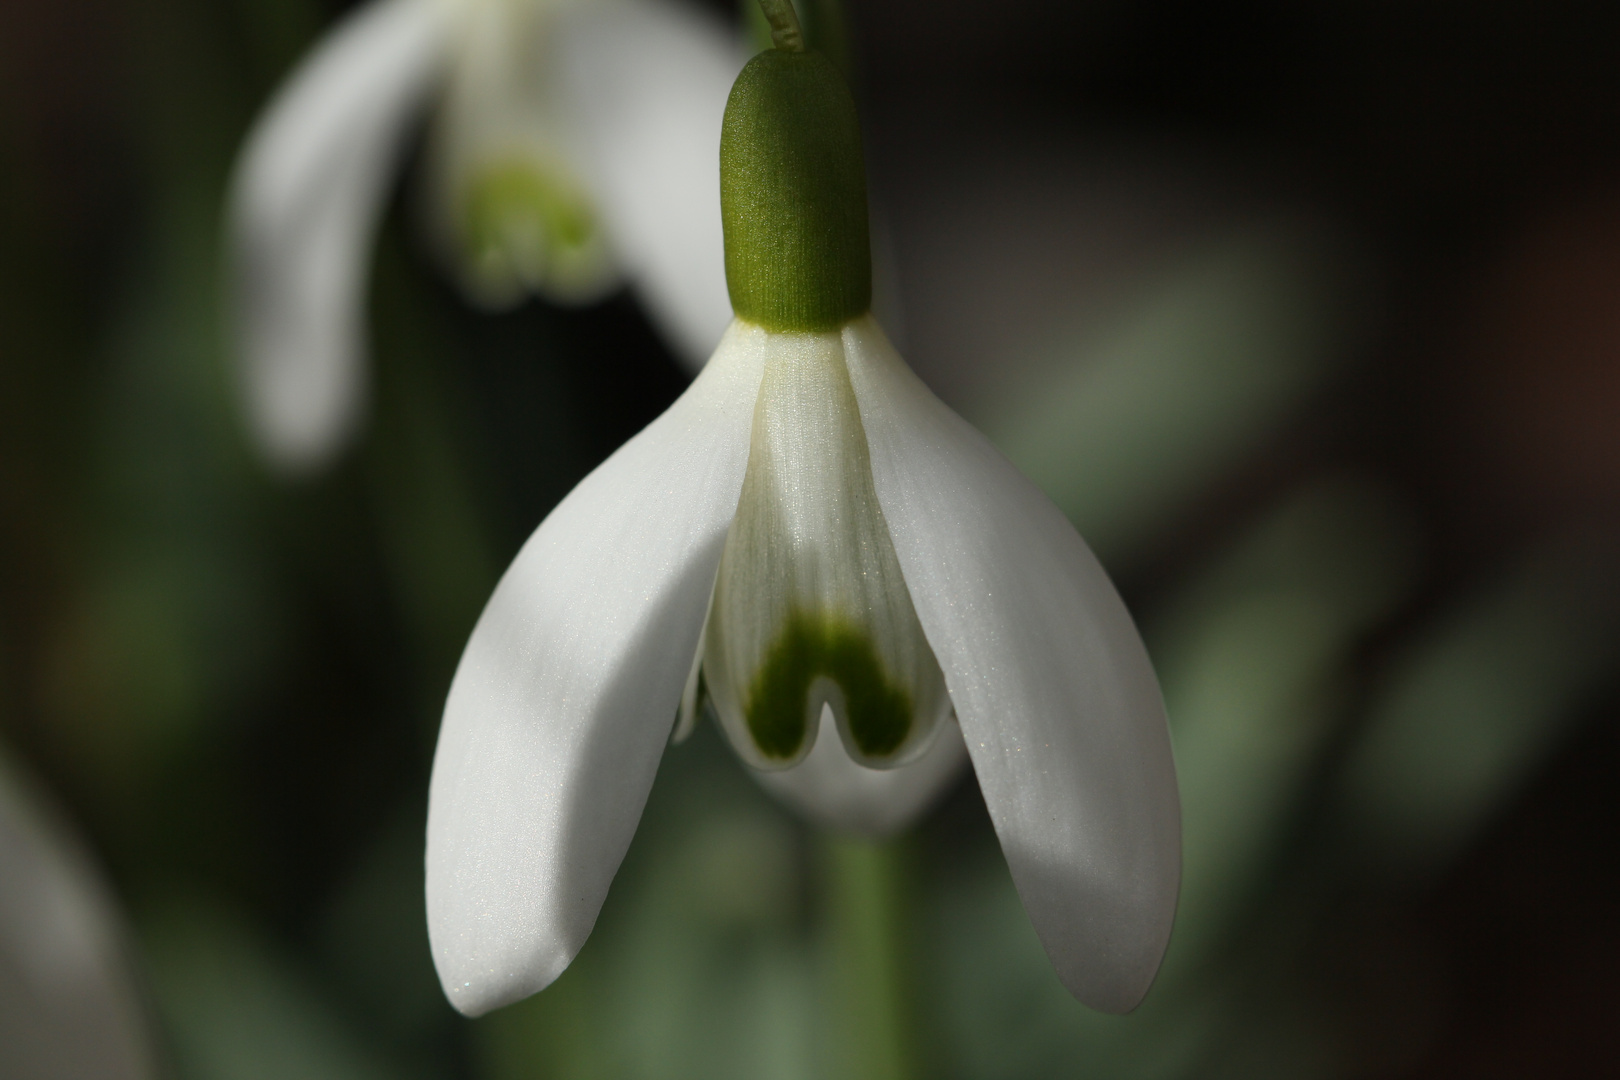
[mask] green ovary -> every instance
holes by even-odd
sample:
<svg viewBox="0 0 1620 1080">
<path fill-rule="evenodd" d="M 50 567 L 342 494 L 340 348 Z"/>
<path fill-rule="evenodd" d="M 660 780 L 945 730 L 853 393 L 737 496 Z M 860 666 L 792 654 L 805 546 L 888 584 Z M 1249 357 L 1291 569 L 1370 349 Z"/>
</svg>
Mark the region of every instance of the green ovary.
<svg viewBox="0 0 1620 1080">
<path fill-rule="evenodd" d="M 826 613 L 793 612 L 768 652 L 750 690 L 744 717 L 757 748 L 768 758 L 789 759 L 799 750 L 807 733 L 807 695 L 818 676 L 828 678 L 842 689 L 847 729 L 859 749 L 870 757 L 883 757 L 901 747 L 912 727 L 912 702 L 909 694 L 888 679 L 867 630 L 852 622 Z"/>
</svg>

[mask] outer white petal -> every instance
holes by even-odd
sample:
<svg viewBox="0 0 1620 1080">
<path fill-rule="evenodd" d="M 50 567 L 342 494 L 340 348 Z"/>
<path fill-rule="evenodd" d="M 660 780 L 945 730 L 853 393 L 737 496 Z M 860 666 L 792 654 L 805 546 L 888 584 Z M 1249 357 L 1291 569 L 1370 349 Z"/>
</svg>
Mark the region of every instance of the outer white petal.
<svg viewBox="0 0 1620 1080">
<path fill-rule="evenodd" d="M 540 990 L 561 974 L 586 939 L 640 816 L 687 680 L 725 537 L 742 483 L 762 361 L 764 332 L 738 322 L 727 335 L 706 370 L 673 407 L 584 480 L 540 525 L 500 582 L 472 634 L 450 689 L 431 779 L 427 847 L 427 909 L 433 955 L 445 991 L 457 1009 L 474 1016 Z"/>
<path fill-rule="evenodd" d="M 1023 903 L 1064 985 L 1084 1003 L 1111 1013 L 1131 1010 L 1148 990 L 1169 939 L 1180 875 L 1180 810 L 1168 730 L 1156 679 L 1133 622 L 1104 572 L 1066 519 L 973 428 L 936 399 L 896 354 L 869 317 L 844 329 L 847 356 L 869 442 L 874 481 L 919 618 L 939 659 L 983 793 Z"/>
<path fill-rule="evenodd" d="M 563 90 L 581 140 L 584 160 L 593 171 L 593 192 L 627 272 L 678 355 L 695 371 L 709 354 L 732 317 L 725 277 L 719 197 L 719 144 L 722 119 L 730 88 L 747 57 L 734 35 L 717 20 L 680 3 L 625 2 L 582 6 L 564 16 L 557 32 L 564 37 Z"/>
<path fill-rule="evenodd" d="M 236 165 L 228 208 L 232 332 L 252 432 L 266 455 L 277 465 L 292 471 L 316 467 L 337 450 L 355 426 L 363 407 L 364 285 L 371 241 L 410 122 L 438 74 L 444 51 L 446 7 L 440 0 L 374 0 L 346 18 L 303 62 L 256 124 Z"/>
<path fill-rule="evenodd" d="M 843 747 L 830 709 L 823 710 L 819 735 L 807 758 L 788 770 L 747 770 L 762 787 L 812 820 L 831 828 L 877 837 L 892 836 L 909 826 L 946 791 L 968 759 L 958 724 L 948 716 L 927 751 L 916 762 L 894 769 L 870 769 L 855 763 Z"/>
</svg>

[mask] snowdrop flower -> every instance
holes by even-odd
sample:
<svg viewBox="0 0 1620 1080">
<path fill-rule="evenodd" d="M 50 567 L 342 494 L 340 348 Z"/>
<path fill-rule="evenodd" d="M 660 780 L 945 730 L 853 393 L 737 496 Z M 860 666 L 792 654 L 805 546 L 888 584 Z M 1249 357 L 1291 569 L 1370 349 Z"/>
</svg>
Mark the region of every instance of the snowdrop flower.
<svg viewBox="0 0 1620 1080">
<path fill-rule="evenodd" d="M 796 48 L 796 27 L 783 3 L 771 5 L 778 47 L 755 58 L 737 79 L 725 115 L 720 168 L 727 272 L 736 317 L 705 370 L 670 409 L 584 480 L 538 527 L 498 586 L 470 638 L 449 693 L 431 780 L 426 862 L 429 930 L 440 980 L 455 1007 L 473 1016 L 547 987 L 582 947 L 636 827 L 666 743 L 688 731 L 707 697 L 738 756 L 784 795 L 824 822 L 879 833 L 906 825 L 969 756 L 1024 905 L 1062 981 L 1083 1003 L 1126 1012 L 1146 993 L 1167 942 L 1180 877 L 1179 803 L 1163 706 L 1148 657 L 1120 597 L 1068 521 L 980 435 L 936 399 L 905 365 L 872 318 L 865 185 L 854 104 L 830 62 Z"/>
<path fill-rule="evenodd" d="M 269 461 L 289 471 L 309 470 L 329 460 L 356 428 L 364 408 L 365 281 L 372 238 L 416 119 L 432 104 L 436 110 L 426 146 L 426 225 L 437 250 L 472 301 L 491 308 L 511 305 L 533 292 L 565 304 L 591 301 L 628 278 L 675 350 L 695 370 L 715 346 L 731 317 L 725 288 L 717 201 L 718 127 L 729 87 L 742 61 L 732 34 L 692 10 L 658 0 L 369 0 L 325 37 L 284 86 L 247 139 L 232 182 L 228 214 L 233 340 L 252 434 Z"/>
</svg>

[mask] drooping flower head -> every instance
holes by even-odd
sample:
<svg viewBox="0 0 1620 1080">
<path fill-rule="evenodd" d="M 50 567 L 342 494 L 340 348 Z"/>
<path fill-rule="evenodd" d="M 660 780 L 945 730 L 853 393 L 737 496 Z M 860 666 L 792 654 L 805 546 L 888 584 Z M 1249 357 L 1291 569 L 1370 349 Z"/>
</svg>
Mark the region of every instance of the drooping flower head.
<svg viewBox="0 0 1620 1080">
<path fill-rule="evenodd" d="M 765 0 L 777 47 L 751 60 L 731 89 L 720 146 L 726 273 L 736 319 L 693 387 L 586 479 L 542 522 L 505 575 L 475 628 L 450 689 L 430 789 L 426 884 L 430 938 L 444 989 L 457 1008 L 474 1016 L 546 987 L 583 945 L 636 826 L 666 744 L 688 732 L 708 700 L 737 754 L 767 787 L 823 824 L 880 834 L 906 826 L 970 758 L 1025 908 L 1063 983 L 1087 1005 L 1126 1012 L 1146 993 L 1167 942 L 1179 878 L 1180 811 L 1163 708 L 1150 662 L 1122 601 L 1068 521 L 973 429 L 937 400 L 903 363 L 872 318 L 864 170 L 854 104 L 833 65 L 802 48 L 787 0 Z"/>
<path fill-rule="evenodd" d="M 292 472 L 325 464 L 353 432 L 365 406 L 365 288 L 371 239 L 419 113 L 433 112 L 425 149 L 424 221 L 436 252 L 471 301 L 488 308 L 507 307 L 534 293 L 564 304 L 590 302 L 628 279 L 678 355 L 696 371 L 729 321 L 715 202 L 717 123 L 741 59 L 730 33 L 677 0 L 371 0 L 343 20 L 300 65 L 251 131 L 233 176 L 228 213 L 233 348 L 252 435 L 270 463 Z"/>
</svg>

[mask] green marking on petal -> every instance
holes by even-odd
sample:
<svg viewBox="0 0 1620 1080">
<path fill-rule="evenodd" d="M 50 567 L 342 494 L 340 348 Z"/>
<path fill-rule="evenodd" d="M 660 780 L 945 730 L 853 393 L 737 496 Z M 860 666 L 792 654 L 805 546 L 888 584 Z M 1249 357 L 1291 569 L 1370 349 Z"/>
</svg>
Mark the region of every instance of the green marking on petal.
<svg viewBox="0 0 1620 1080">
<path fill-rule="evenodd" d="M 770 647 L 751 688 L 745 713 L 747 724 L 756 746 L 766 757 L 787 760 L 796 754 L 805 739 L 808 723 L 815 719 L 807 715 L 808 696 L 815 679 L 824 677 L 837 684 L 844 697 L 844 712 L 851 737 L 864 755 L 880 758 L 896 751 L 904 742 L 913 724 L 911 695 L 888 679 L 871 638 L 861 625 L 826 613 L 797 611 L 789 614 L 783 629 Z"/>
</svg>

